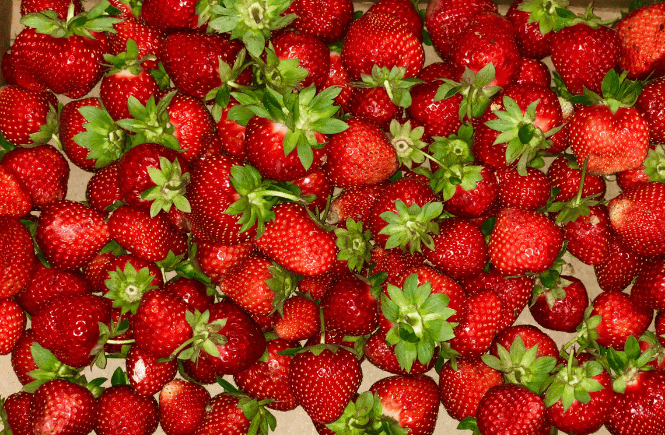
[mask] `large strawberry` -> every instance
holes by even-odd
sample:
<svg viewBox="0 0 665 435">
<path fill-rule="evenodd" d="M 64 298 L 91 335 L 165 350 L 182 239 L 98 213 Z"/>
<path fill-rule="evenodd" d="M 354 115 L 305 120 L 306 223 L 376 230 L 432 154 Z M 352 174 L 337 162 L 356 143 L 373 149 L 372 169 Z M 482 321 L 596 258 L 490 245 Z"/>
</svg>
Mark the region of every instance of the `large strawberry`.
<svg viewBox="0 0 665 435">
<path fill-rule="evenodd" d="M 57 94 L 63 94 L 70 98 L 79 98 L 89 93 L 101 78 L 104 72 L 103 54 L 109 51 L 105 32 L 112 31 L 112 24 L 121 20 L 107 16 L 105 11 L 109 6 L 108 1 L 102 1 L 87 13 L 75 15 L 73 3 L 68 12 L 65 21 L 41 11 L 23 16 L 21 22 L 27 26 L 17 37 L 12 46 L 11 53 L 5 60 L 13 70 L 9 82 L 34 90 L 50 89 Z"/>
<path fill-rule="evenodd" d="M 163 387 L 159 394 L 159 422 L 161 427 L 167 435 L 187 435 L 193 433 L 196 428 L 201 422 L 205 414 L 206 404 L 211 398 L 210 394 L 206 388 L 193 382 L 188 381 L 181 379 L 174 379 Z"/>
<path fill-rule="evenodd" d="M 156 430 L 159 422 L 159 412 L 157 401 L 152 396 L 140 396 L 128 385 L 112 385 L 103 392 L 97 399 L 97 413 L 95 427 L 95 433 L 99 435 L 108 435 L 115 434 L 121 431 L 128 434 L 141 435 L 150 435 Z"/>
<path fill-rule="evenodd" d="M 519 384 L 502 384 L 491 387 L 480 401 L 477 413 L 477 422 L 478 428 L 484 435 L 496 435 L 514 432 L 526 435 L 536 435 L 549 433 L 549 424 L 545 415 L 545 406 L 542 398 L 534 392 Z"/>
<path fill-rule="evenodd" d="M 294 0 L 285 12 L 297 15 L 292 24 L 292 25 L 298 32 L 314 36 L 323 42 L 327 44 L 339 41 L 344 37 L 353 19 L 354 3 L 350 0 Z"/>
<path fill-rule="evenodd" d="M 663 38 L 661 29 L 665 21 L 665 7 L 659 4 L 641 6 L 634 9 L 620 20 L 615 27 L 619 37 L 621 49 L 621 59 L 620 66 L 622 70 L 628 71 L 631 78 L 655 78 L 661 76 L 665 73 L 665 50 L 663 50 Z"/>
<path fill-rule="evenodd" d="M 40 386 L 34 393 L 30 409 L 30 414 L 32 433 L 50 433 L 54 427 L 60 428 L 58 433 L 76 435 L 89 434 L 95 426 L 95 418 L 97 411 L 97 405 L 93 393 L 84 386 L 62 379 L 53 379 Z"/>
</svg>

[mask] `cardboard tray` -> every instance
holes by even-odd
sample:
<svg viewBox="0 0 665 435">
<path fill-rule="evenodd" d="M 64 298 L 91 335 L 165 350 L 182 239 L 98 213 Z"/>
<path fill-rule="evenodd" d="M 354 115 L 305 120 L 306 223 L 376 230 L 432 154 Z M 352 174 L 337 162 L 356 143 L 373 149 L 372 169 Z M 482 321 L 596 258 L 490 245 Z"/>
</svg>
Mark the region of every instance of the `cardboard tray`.
<svg viewBox="0 0 665 435">
<path fill-rule="evenodd" d="M 20 0 L 0 0 L 0 55 L 8 49 L 12 40 L 22 27 L 19 21 Z M 293 411 L 285 412 L 273 411 L 278 422 L 275 435 L 316 435 L 317 433 L 305 412 L 300 407 Z M 20 390 L 21 386 L 12 370 L 9 356 L 0 356 L 0 396 L 5 397 Z M 573 274 L 582 280 L 585 284 L 591 300 L 600 293 L 592 268 L 583 264 L 568 254 L 566 256 L 574 270 Z M 86 184 L 91 175 L 71 165 L 72 170 L 67 198 L 74 200 L 84 200 Z M 604 18 L 620 17 L 620 11 L 626 11 L 630 1 L 599 0 L 594 3 L 596 13 Z M 458 422 L 449 417 L 441 405 L 435 433 L 437 435 L 469 434 L 469 431 L 460 431 L 456 429 Z M 364 378 L 358 392 L 366 391 L 376 381 L 388 375 L 367 362 L 363 363 Z M 86 369 L 84 372 L 88 379 L 106 376 L 109 380 L 114 370 L 123 363 L 117 360 L 110 360 L 107 369 L 103 371 Z M 557 343 L 561 344 L 567 342 L 573 334 L 561 333 L 549 331 Z M 516 324 L 536 324 L 526 308 L 517 321 Z M 426 47 L 426 64 L 440 60 L 431 47 Z M 572 0 L 571 4 L 578 13 L 588 4 L 581 0 Z M 609 183 L 607 199 L 614 196 L 619 192 L 613 183 Z M 356 2 L 357 10 L 365 10 L 374 2 Z M 499 5 L 500 11 L 505 13 L 510 2 L 504 0 L 500 0 Z M 209 390 L 213 395 L 223 391 L 217 386 L 210 386 Z M 83 0 L 87 11 L 97 0 Z M 433 370 L 427 373 L 438 382 L 438 375 Z M 598 433 L 605 435 L 610 433 L 603 427 Z M 421 8 L 426 7 L 427 1 L 421 1 Z M 163 431 L 159 427 L 156 434 L 162 435 Z"/>
</svg>

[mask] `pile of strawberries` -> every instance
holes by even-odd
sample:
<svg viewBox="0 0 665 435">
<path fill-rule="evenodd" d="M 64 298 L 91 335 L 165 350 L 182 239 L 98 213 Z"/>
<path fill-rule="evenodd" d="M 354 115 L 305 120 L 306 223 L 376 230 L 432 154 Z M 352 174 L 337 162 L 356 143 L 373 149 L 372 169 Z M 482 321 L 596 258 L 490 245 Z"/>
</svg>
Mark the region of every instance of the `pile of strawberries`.
<svg viewBox="0 0 665 435">
<path fill-rule="evenodd" d="M 458 429 L 484 435 L 590 434 L 605 429 L 614 435 L 665 435 L 665 3 L 634 5 L 617 20 L 602 20 L 590 8 L 575 14 L 565 0 L 516 0 L 503 15 L 491 0 L 433 0 L 427 5 L 409 0 L 379 0 L 362 14 L 350 0 L 105 0 L 84 7 L 80 0 L 21 0 L 22 29 L 3 58 L 0 97 L 0 354 L 7 355 L 23 389 L 0 400 L 0 418 L 13 435 L 150 435 L 160 428 L 166 435 L 263 434 L 276 429 L 276 415 L 301 407 L 320 434 L 433 434 L 439 418 L 459 420 Z M 90 173 L 85 202 L 67 199 L 72 165 Z M 599 289 L 590 293 L 569 265 L 573 261 L 592 267 Z M 110 378 L 91 378 L 90 366 L 106 368 L 110 358 L 122 361 Z M 364 370 L 370 366 L 384 374 L 368 388 L 361 388 Z M 425 46 L 430 44 L 439 57 L 425 60 Z M 567 343 L 554 342 L 550 334 L 567 334 Z M 516 322 L 528 310 L 532 325 Z"/>
</svg>

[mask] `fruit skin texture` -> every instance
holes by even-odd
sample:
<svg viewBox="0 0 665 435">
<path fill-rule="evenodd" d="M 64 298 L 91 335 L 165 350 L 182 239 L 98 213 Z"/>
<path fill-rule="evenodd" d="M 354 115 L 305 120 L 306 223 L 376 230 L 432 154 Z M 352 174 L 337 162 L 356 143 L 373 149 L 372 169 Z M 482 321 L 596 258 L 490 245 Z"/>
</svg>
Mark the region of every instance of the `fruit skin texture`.
<svg viewBox="0 0 665 435">
<path fill-rule="evenodd" d="M 32 237 L 26 228 L 18 219 L 2 216 L 0 220 L 0 298 L 8 298 L 14 296 L 26 287 L 30 280 L 33 271 L 37 261 L 34 251 Z"/>
<path fill-rule="evenodd" d="M 26 321 L 26 316 L 21 307 L 17 302 L 11 299 L 2 299 L 0 302 L 0 355 L 7 355 L 13 350 L 25 329 Z"/>
<path fill-rule="evenodd" d="M 120 433 L 131 435 L 151 435 L 157 429 L 159 412 L 157 402 L 152 396 L 139 396 L 129 385 L 115 385 L 106 389 L 97 400 L 98 410 L 94 432 L 98 435 L 112 435 Z"/>
<path fill-rule="evenodd" d="M 305 276 L 314 276 L 324 274 L 332 269 L 336 260 L 336 247 L 333 233 L 326 231 L 311 219 L 305 207 L 295 203 L 285 203 L 272 207 L 276 218 L 267 224 L 263 235 L 255 241 L 256 246 L 268 257 L 290 271 Z"/>
<path fill-rule="evenodd" d="M 438 414 L 439 405 L 438 388 L 436 383 L 430 376 L 422 375 L 397 375 L 384 378 L 376 382 L 370 387 L 370 391 L 379 396 L 384 415 L 388 415 L 396 419 L 399 425 L 408 430 L 410 435 L 433 435 Z"/>
<path fill-rule="evenodd" d="M 166 435 L 188 435 L 194 432 L 203 419 L 207 403 L 211 397 L 207 389 L 200 385 L 181 379 L 174 379 L 163 387 L 159 394 L 159 422 Z"/>
<path fill-rule="evenodd" d="M 641 165 L 647 155 L 649 143 L 649 127 L 647 123 L 635 108 L 619 108 L 614 115 L 607 105 L 591 105 L 583 108 L 575 112 L 569 124 L 569 142 L 580 168 L 584 165 L 585 158 L 589 159 L 587 169 L 588 173 L 595 175 L 607 175 L 637 168 Z"/>
<path fill-rule="evenodd" d="M 31 319 L 34 332 L 40 345 L 49 350 L 64 364 L 74 367 L 84 367 L 92 362 L 93 357 L 89 354 L 99 339 L 99 322 L 109 325 L 111 318 L 111 304 L 108 300 L 96 295 L 84 294 L 85 295 L 66 296 L 58 297 Z"/>
<path fill-rule="evenodd" d="M 545 416 L 545 406 L 542 398 L 525 387 L 518 384 L 502 384 L 493 387 L 488 390 L 480 401 L 476 417 L 479 430 L 484 435 L 502 435 L 509 434 L 532 435 L 550 433 L 546 430 L 549 425 Z"/>
<path fill-rule="evenodd" d="M 351 0 L 294 0 L 285 13 L 295 13 L 297 17 L 292 24 L 294 28 L 302 34 L 308 34 L 316 37 L 326 44 L 336 42 L 342 39 L 346 33 L 353 19 L 354 5 Z"/>
<path fill-rule="evenodd" d="M 554 299 L 551 308 L 548 303 L 548 291 L 551 295 L 552 290 L 547 290 L 539 296 L 529 308 L 534 319 L 541 326 L 548 329 L 567 332 L 575 332 L 577 327 L 584 318 L 584 312 L 589 303 L 587 291 L 583 283 L 577 278 L 573 276 L 565 275 L 560 277 L 571 282 L 564 287 L 565 295 L 563 299 Z"/>
<path fill-rule="evenodd" d="M 152 356 L 138 346 L 132 346 L 127 354 L 125 362 L 125 369 L 130 384 L 137 393 L 142 396 L 152 396 L 160 391 L 164 385 L 173 380 L 177 372 L 178 366 L 178 362 L 173 360 L 162 362 L 158 362 L 158 358 Z"/>
<path fill-rule="evenodd" d="M 238 406 L 240 398 L 226 393 L 222 393 L 215 396 L 208 402 L 203 420 L 192 435 L 226 434 L 231 435 L 242 435 L 247 434 L 250 426 L 250 422 L 245 416 L 241 408 Z"/>
<path fill-rule="evenodd" d="M 591 316 L 602 315 L 602 320 L 597 329 L 599 336 L 596 343 L 606 347 L 612 347 L 618 350 L 623 350 L 624 345 L 628 336 L 632 335 L 636 337 L 640 337 L 651 323 L 653 316 L 653 311 L 645 309 L 635 304 L 631 298 L 625 293 L 619 292 L 604 292 L 597 296 L 592 303 L 593 308 Z"/>
<path fill-rule="evenodd" d="M 650 257 L 665 254 L 665 209 L 663 205 L 665 198 L 665 184 L 658 182 L 649 182 L 637 185 L 623 192 L 609 202 L 608 209 L 611 226 L 619 236 L 623 244 L 639 255 Z"/>
<path fill-rule="evenodd" d="M 47 124 L 47 115 L 52 108 L 56 109 L 58 101 L 53 93 L 46 91 L 36 91 L 25 89 L 16 85 L 8 85 L 0 88 L 0 133 L 11 143 L 18 146 L 26 146 L 35 143 L 29 136 L 38 132 L 41 126 Z"/>
<path fill-rule="evenodd" d="M 657 370 L 639 372 L 633 380 L 627 384 L 624 394 L 617 393 L 615 397 L 614 408 L 605 425 L 612 435 L 636 435 L 659 434 L 665 433 L 665 397 L 662 393 L 665 389 L 665 373 Z"/>
<path fill-rule="evenodd" d="M 665 117 L 665 78 L 659 78 L 645 84 L 634 106 L 646 120 L 649 126 L 649 133 L 651 142 L 657 144 L 665 143 L 665 123 L 662 121 Z"/>
<path fill-rule="evenodd" d="M 490 259 L 502 275 L 521 275 L 527 272 L 540 273 L 552 266 L 561 248 L 563 241 L 563 237 L 559 229 L 545 216 L 534 211 L 522 210 L 509 207 L 502 209 L 498 216 L 488 244 L 488 250 Z"/>
<path fill-rule="evenodd" d="M 655 258 L 648 263 L 638 276 L 631 289 L 631 297 L 636 304 L 647 309 L 661 310 L 665 310 L 665 261 L 661 258 Z"/>
<path fill-rule="evenodd" d="M 54 379 L 43 384 L 34 392 L 30 410 L 32 434 L 39 435 L 57 434 L 62 435 L 87 435 L 94 429 L 97 405 L 93 394 L 84 387 L 62 379 Z"/>
<path fill-rule="evenodd" d="M 296 399 L 313 421 L 326 424 L 337 420 L 342 414 L 345 408 L 356 392 L 362 380 L 362 372 L 359 362 L 351 352 L 342 348 L 337 348 L 335 352 L 325 347 L 322 352 L 317 355 L 310 350 L 295 355 L 291 363 L 289 374 L 289 381 L 291 389 Z"/>
<path fill-rule="evenodd" d="M 621 48 L 621 60 L 620 65 L 621 69 L 629 72 L 629 77 L 642 79 L 662 76 L 665 72 L 665 35 L 663 35 L 663 25 L 665 21 L 665 4 L 650 4 L 635 9 L 620 20 L 615 27 L 619 37 Z"/>
</svg>

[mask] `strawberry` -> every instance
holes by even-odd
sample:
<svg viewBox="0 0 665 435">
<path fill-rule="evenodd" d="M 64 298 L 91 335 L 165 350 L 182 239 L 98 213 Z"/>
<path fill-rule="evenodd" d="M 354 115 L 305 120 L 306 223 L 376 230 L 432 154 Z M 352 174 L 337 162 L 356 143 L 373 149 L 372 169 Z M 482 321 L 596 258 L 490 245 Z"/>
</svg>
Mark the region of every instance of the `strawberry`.
<svg viewBox="0 0 665 435">
<path fill-rule="evenodd" d="M 455 336 L 448 342 L 451 349 L 459 356 L 467 359 L 478 358 L 489 350 L 491 344 L 498 331 L 498 327 L 502 316 L 501 307 L 501 301 L 497 295 L 492 290 L 486 290 L 470 296 L 467 300 L 464 311 L 461 313 L 462 317 L 459 323 L 454 329 Z"/>
<path fill-rule="evenodd" d="M 14 71 L 11 77 L 13 83 L 35 91 L 49 89 L 58 94 L 63 94 L 72 99 L 80 98 L 88 94 L 101 78 L 104 72 L 103 61 L 103 54 L 109 50 L 105 32 L 112 31 L 112 24 L 120 20 L 103 14 L 110 3 L 102 2 L 88 12 L 76 15 L 72 6 L 68 11 L 66 19 L 45 16 L 43 12 L 37 12 L 23 16 L 21 22 L 26 26 L 15 39 L 11 49 L 11 55 L 5 60 Z M 59 33 L 53 29 L 60 29 Z"/>
<path fill-rule="evenodd" d="M 25 329 L 26 325 L 26 316 L 21 307 L 14 299 L 4 299 L 0 301 L 0 355 L 8 355 L 15 348 Z"/>
<path fill-rule="evenodd" d="M 122 195 L 120 189 L 120 181 L 118 177 L 118 166 L 117 162 L 113 162 L 92 175 L 86 186 L 85 196 L 87 201 L 91 208 L 105 215 L 110 214 L 110 210 L 117 201 L 122 201 Z"/>
<path fill-rule="evenodd" d="M 159 421 L 159 412 L 157 402 L 154 397 L 138 395 L 129 385 L 113 385 L 105 390 L 97 399 L 97 413 L 94 431 L 99 435 L 106 435 L 115 434 L 121 431 L 128 434 L 149 435 L 156 431 Z"/>
<path fill-rule="evenodd" d="M 246 397 L 229 393 L 221 393 L 212 397 L 208 402 L 203 419 L 199 425 L 193 433 L 193 435 L 203 435 L 217 432 L 232 435 L 240 435 L 248 433 L 254 417 L 260 419 L 264 418 L 265 410 L 257 404 L 257 401 L 248 400 Z M 261 430 L 267 432 L 267 426 Z M 260 425 L 257 420 L 256 426 Z"/>
<path fill-rule="evenodd" d="M 536 326 L 527 324 L 519 324 L 510 326 L 497 334 L 489 350 L 490 355 L 499 358 L 502 352 L 500 347 L 507 350 L 511 350 L 516 342 L 521 342 L 525 350 L 530 349 L 536 346 L 535 354 L 535 358 L 550 357 L 550 362 L 555 363 L 558 358 L 559 352 L 556 342 L 546 333 Z M 539 373 L 524 373 L 521 382 L 525 385 L 530 387 L 534 384 L 529 384 L 527 374 L 535 377 L 532 381 L 537 381 Z M 552 369 L 555 364 L 551 364 Z"/>
<path fill-rule="evenodd" d="M 306 34 L 314 36 L 326 44 L 328 44 L 339 41 L 344 37 L 353 19 L 354 5 L 351 0 L 294 0 L 286 11 L 286 13 L 295 13 L 296 17 L 292 24 L 295 29 L 302 34 Z"/>
<path fill-rule="evenodd" d="M 0 413 L 5 413 L 2 419 L 5 429 L 10 431 L 14 435 L 30 435 L 32 432 L 30 422 L 30 410 L 33 393 L 21 391 L 10 395 L 5 399 L 0 399 Z"/>
<path fill-rule="evenodd" d="M 390 145 L 383 132 L 374 122 L 361 118 L 352 118 L 346 121 L 350 128 L 343 132 L 331 135 L 327 146 L 328 152 L 327 160 L 323 167 L 324 172 L 332 184 L 337 187 L 346 188 L 377 184 L 387 180 L 397 169 L 398 163 L 395 149 Z"/>
<path fill-rule="evenodd" d="M 551 74 L 549 69 L 545 63 L 541 61 L 524 57 L 521 57 L 520 66 L 516 79 L 516 84 L 525 84 L 529 83 L 548 87 L 551 81 Z"/>
<path fill-rule="evenodd" d="M 378 308 L 379 304 L 378 297 L 379 288 L 370 281 L 364 280 L 354 275 L 348 275 L 342 277 L 331 284 L 320 302 L 321 311 L 323 316 L 323 322 L 326 331 L 334 332 L 349 336 L 361 336 L 371 334 L 378 326 Z"/>
<path fill-rule="evenodd" d="M 295 203 L 284 203 L 274 207 L 275 220 L 266 224 L 265 232 L 255 243 L 259 250 L 286 269 L 299 275 L 308 276 L 321 275 L 331 270 L 336 259 L 336 246 L 332 234 L 319 226 L 309 215 L 305 207 Z"/>
<path fill-rule="evenodd" d="M 33 343 L 36 343 L 36 335 L 32 329 L 27 329 L 20 337 L 11 353 L 11 366 L 19 382 L 23 385 L 28 384 L 36 380 L 29 373 L 37 369 L 38 369 L 32 354 L 31 350 Z"/>
<path fill-rule="evenodd" d="M 391 69 L 396 66 L 406 68 L 405 77 L 415 77 L 423 67 L 424 59 L 424 53 L 418 37 L 398 18 L 391 14 L 381 12 L 377 13 L 368 13 L 352 23 L 344 40 L 341 53 L 342 61 L 352 80 L 360 80 L 362 74 L 370 74 L 374 65 Z"/>
<path fill-rule="evenodd" d="M 93 393 L 85 387 L 63 379 L 53 379 L 43 384 L 34 392 L 30 409 L 31 426 L 33 433 L 48 433 L 55 427 L 59 428 L 58 432 L 64 434 L 81 435 L 90 433 L 93 429 L 98 408 Z"/>
<path fill-rule="evenodd" d="M 58 102 L 53 93 L 43 90 L 29 90 L 16 85 L 8 85 L 0 88 L 0 133 L 7 141 L 16 146 L 26 146 L 42 144 L 49 141 L 57 128 L 57 123 L 53 122 L 57 119 Z"/>
<path fill-rule="evenodd" d="M 483 395 L 492 387 L 504 383 L 503 376 L 499 371 L 488 366 L 480 359 L 457 359 L 454 366 L 451 360 L 447 361 L 439 371 L 439 396 L 442 403 L 449 416 L 460 421 L 469 417 L 475 417 L 478 409 L 478 405 Z"/>
<path fill-rule="evenodd" d="M 55 298 L 35 316 L 30 320 L 38 342 L 45 348 L 52 351 L 61 362 L 73 367 L 83 367 L 89 365 L 93 359 L 91 353 L 97 344 L 100 337 L 100 331 L 99 322 L 108 325 L 111 319 L 111 307 L 107 300 L 95 295 L 83 294 L 84 295 L 61 296 Z"/>
<path fill-rule="evenodd" d="M 113 212 L 108 221 L 111 237 L 123 247 L 138 257 L 148 261 L 159 261 L 165 259 L 169 251 L 170 245 L 170 224 L 164 213 L 151 218 L 148 212 L 129 206 L 122 206 Z"/>
<path fill-rule="evenodd" d="M 294 295 L 285 301 L 282 308 L 281 316 L 274 325 L 273 329 L 276 335 L 281 339 L 291 341 L 297 341 L 310 338 L 321 331 L 321 312 L 319 307 L 315 302 L 308 298 L 298 295 Z"/>
<path fill-rule="evenodd" d="M 564 202 L 570 200 L 577 196 L 582 180 L 582 169 L 571 155 L 563 155 L 554 159 L 547 170 L 547 175 L 553 187 L 558 189 L 554 200 Z M 581 198 L 585 198 L 596 194 L 600 198 L 604 197 L 607 189 L 605 180 L 602 176 L 586 173 L 584 176 Z"/>
<path fill-rule="evenodd" d="M 439 55 L 444 59 L 449 60 L 454 50 L 455 45 L 454 42 L 458 36 L 467 26 L 475 16 L 482 12 L 488 11 L 498 13 L 498 8 L 493 2 L 486 0 L 475 0 L 471 2 L 456 0 L 437 0 L 429 2 L 425 15 L 425 23 L 434 47 Z"/>
<path fill-rule="evenodd" d="M 640 272 L 631 288 L 631 297 L 635 304 L 647 309 L 660 310 L 665 309 L 665 302 L 663 288 L 663 281 L 664 277 L 663 262 L 661 259 L 653 259 L 647 263 L 642 271 Z"/>
<path fill-rule="evenodd" d="M 621 239 L 622 243 L 639 255 L 650 256 L 657 256 L 665 253 L 665 244 L 663 238 L 662 221 L 660 217 L 663 211 L 661 207 L 656 206 L 660 203 L 663 194 L 665 194 L 665 184 L 658 182 L 650 182 L 637 185 L 614 198 L 608 203 L 608 209 L 611 226 Z"/>
<path fill-rule="evenodd" d="M 74 5 L 74 14 L 79 14 L 84 10 L 80 0 L 75 0 L 71 1 L 67 0 L 21 0 L 20 12 L 22 16 L 31 13 L 52 10 L 56 12 L 58 18 L 63 19 L 67 18 L 68 9 L 73 2 Z"/>
<path fill-rule="evenodd" d="M 649 127 L 649 135 L 652 143 L 661 143 L 665 142 L 665 127 L 660 120 L 662 119 L 662 114 L 665 109 L 665 103 L 663 103 L 663 94 L 665 91 L 665 78 L 660 78 L 651 81 L 645 84 L 635 103 L 636 108 L 647 122 Z"/>
<path fill-rule="evenodd" d="M 30 194 L 27 189 L 20 180 L 16 174 L 4 165 L 0 163 L 0 215 L 12 218 L 21 218 L 27 215 L 32 210 L 33 206 L 32 200 Z"/>
<path fill-rule="evenodd" d="M 181 379 L 175 379 L 164 385 L 159 394 L 159 423 L 166 435 L 190 435 L 202 421 L 205 414 L 206 404 L 211 398 L 210 394 L 206 388 L 195 383 Z"/>
<path fill-rule="evenodd" d="M 626 293 L 618 292 L 604 292 L 597 296 L 592 302 L 592 307 L 591 316 L 599 315 L 603 317 L 596 329 L 598 333 L 597 343 L 606 347 L 612 347 L 618 350 L 622 350 L 628 336 L 640 337 L 645 330 L 647 329 L 653 318 L 653 312 L 638 305 Z"/>
<path fill-rule="evenodd" d="M 215 294 L 211 292 L 209 287 L 201 281 L 195 278 L 189 278 L 185 276 L 176 276 L 174 279 L 169 281 L 164 287 L 165 290 L 171 292 L 185 301 L 192 310 L 197 310 L 201 312 L 206 310 L 215 302 Z"/>
<path fill-rule="evenodd" d="M 240 244 L 221 244 L 213 242 L 201 240 L 195 237 L 193 241 L 197 248 L 193 259 L 192 259 L 197 268 L 210 278 L 212 282 L 218 284 L 226 273 L 254 253 L 255 247 L 252 241 L 244 242 Z"/>
<path fill-rule="evenodd" d="M 546 205 L 550 197 L 552 187 L 550 182 L 546 175 L 541 171 L 535 168 L 526 167 L 526 175 L 520 175 L 517 169 L 513 168 L 503 169 L 497 169 L 495 173 L 498 184 L 498 198 L 499 206 L 503 208 L 508 207 L 518 208 L 526 210 L 536 210 Z"/>
<path fill-rule="evenodd" d="M 321 423 L 331 423 L 340 417 L 360 385 L 363 376 L 360 364 L 354 354 L 342 347 L 327 345 L 319 345 L 293 356 L 291 363 L 288 377 L 291 390 L 297 401 L 313 421 Z M 325 391 L 325 395 L 320 394 Z"/>
<path fill-rule="evenodd" d="M 272 43 L 277 57 L 282 62 L 288 59 L 299 59 L 298 68 L 304 68 L 307 72 L 307 77 L 297 85 L 304 88 L 314 84 L 317 89 L 321 90 L 328 78 L 330 67 L 330 52 L 327 46 L 314 36 L 307 34 L 303 34 L 292 31 L 284 30 L 272 36 L 269 43 Z"/>
<path fill-rule="evenodd" d="M 315 199 L 308 204 L 308 209 L 316 214 L 317 214 L 317 210 L 322 211 L 326 209 L 328 198 L 332 196 L 333 188 L 322 169 L 319 168 L 299 179 L 293 180 L 293 184 L 300 188 L 302 195 L 314 195 Z"/>
<path fill-rule="evenodd" d="M 16 295 L 16 299 L 24 310 L 31 316 L 37 315 L 41 310 L 47 306 L 52 299 L 61 295 L 71 295 L 91 293 L 92 289 L 91 284 L 79 272 L 62 270 L 55 268 L 47 268 L 42 263 L 38 262 L 33 270 L 31 278 L 26 288 Z"/>
<path fill-rule="evenodd" d="M 363 355 L 371 364 L 382 370 L 393 374 L 404 375 L 408 374 L 413 375 L 426 373 L 433 368 L 436 361 L 433 357 L 428 364 L 423 364 L 417 359 L 414 360 L 409 372 L 401 367 L 397 357 L 395 349 L 396 345 L 389 345 L 386 341 L 386 333 L 379 329 L 368 338 L 363 347 Z"/>
<path fill-rule="evenodd" d="M 34 247 L 30 233 L 24 225 L 15 218 L 7 217 L 0 217 L 0 250 L 2 261 L 2 267 L 0 270 L 0 296 L 3 298 L 8 298 L 15 295 L 25 288 L 29 282 L 37 260 L 34 251 Z"/>
<path fill-rule="evenodd" d="M 215 383 L 217 379 L 216 371 L 210 360 L 212 356 L 206 353 L 202 353 L 197 361 L 189 360 L 182 360 L 182 367 L 183 373 L 197 383 L 205 385 Z"/>
<path fill-rule="evenodd" d="M 537 59 L 541 59 L 549 55 L 552 36 L 553 34 L 552 29 L 555 24 L 556 16 L 555 8 L 560 8 L 565 7 L 564 2 L 556 2 L 546 5 L 540 1 L 520 0 L 516 0 L 511 3 L 506 15 L 511 22 L 515 35 L 516 41 L 520 54 L 526 58 Z"/>
<path fill-rule="evenodd" d="M 146 69 L 154 69 L 158 68 L 158 64 L 157 55 L 165 37 L 163 33 L 157 29 L 148 25 L 134 16 L 131 16 L 113 25 L 115 31 L 108 33 L 108 41 L 111 54 L 117 55 L 126 51 L 128 39 L 134 41 L 138 48 L 137 58 L 142 60 L 141 66 Z M 112 0 L 111 3 L 119 1 L 122 2 L 126 0 Z M 138 3 L 133 0 L 127 0 L 128 2 Z M 126 7 L 129 6 L 126 2 L 122 4 Z M 121 7 L 115 6 L 116 8 L 121 9 Z"/>
<path fill-rule="evenodd" d="M 611 231 L 607 254 L 601 262 L 594 266 L 594 271 L 599 287 L 604 291 L 621 291 L 628 287 L 643 268 L 646 262 L 646 258 L 635 253 L 623 244 L 615 234 Z"/>
<path fill-rule="evenodd" d="M 562 246 L 563 238 L 559 229 L 545 216 L 537 212 L 512 208 L 503 208 L 499 214 L 488 244 L 488 250 L 490 259 L 500 273 L 506 275 L 520 275 L 526 272 L 540 273 L 552 266 Z"/>
<path fill-rule="evenodd" d="M 422 41 L 423 27 L 423 20 L 416 5 L 410 1 L 402 0 L 383 0 L 375 3 L 368 9 L 367 13 L 388 13 L 396 16 L 401 19 L 412 32 Z"/>
<path fill-rule="evenodd" d="M 585 285 L 577 277 L 566 275 L 561 275 L 560 285 L 553 288 L 547 288 L 541 287 L 539 291 L 534 291 L 534 301 L 529 307 L 532 316 L 539 326 L 556 331 L 575 332 L 578 325 L 583 321 L 585 311 L 589 304 L 589 298 Z"/>
<path fill-rule="evenodd" d="M 478 165 L 480 176 L 483 178 L 477 182 L 475 188 L 466 190 L 459 185 L 455 186 L 455 190 L 452 196 L 444 204 L 444 210 L 454 215 L 465 218 L 477 218 L 482 216 L 489 211 L 493 204 L 495 204 L 498 196 L 498 185 L 493 170 L 482 165 Z"/>
<path fill-rule="evenodd" d="M 436 383 L 430 376 L 422 375 L 397 375 L 384 378 L 377 381 L 370 387 L 370 391 L 377 396 L 381 404 L 383 415 L 394 418 L 399 426 L 407 430 L 409 434 L 417 435 L 433 434 L 438 415 L 439 403 L 438 387 Z"/>
<path fill-rule="evenodd" d="M 234 375 L 234 381 L 241 391 L 258 400 L 273 399 L 275 402 L 268 403 L 266 407 L 282 411 L 288 411 L 296 408 L 298 403 L 289 387 L 288 380 L 291 362 L 294 356 L 282 355 L 278 352 L 298 347 L 297 343 L 281 339 L 275 339 L 267 342 L 267 349 L 268 355 L 265 361 L 258 360 L 246 369 Z"/>
<path fill-rule="evenodd" d="M 164 2 L 152 0 L 143 0 L 141 7 L 141 13 L 139 18 L 148 25 L 166 33 L 172 31 L 189 29 L 193 30 L 198 28 L 198 16 L 195 9 L 196 1 L 192 0 L 179 1 L 169 0 Z"/>
<path fill-rule="evenodd" d="M 545 415 L 545 406 L 542 398 L 535 393 L 520 384 L 500 384 L 490 388 L 480 400 L 476 416 L 478 429 L 485 435 L 496 435 L 514 432 L 526 435 L 533 435 L 549 433 L 549 424 Z"/>
<path fill-rule="evenodd" d="M 665 74 L 665 52 L 662 47 L 663 38 L 660 32 L 661 27 L 665 21 L 665 8 L 661 5 L 644 5 L 644 6 L 633 9 L 625 16 L 621 18 L 615 27 L 620 41 L 621 55 L 620 66 L 622 70 L 627 71 L 632 78 L 655 78 Z"/>
</svg>

